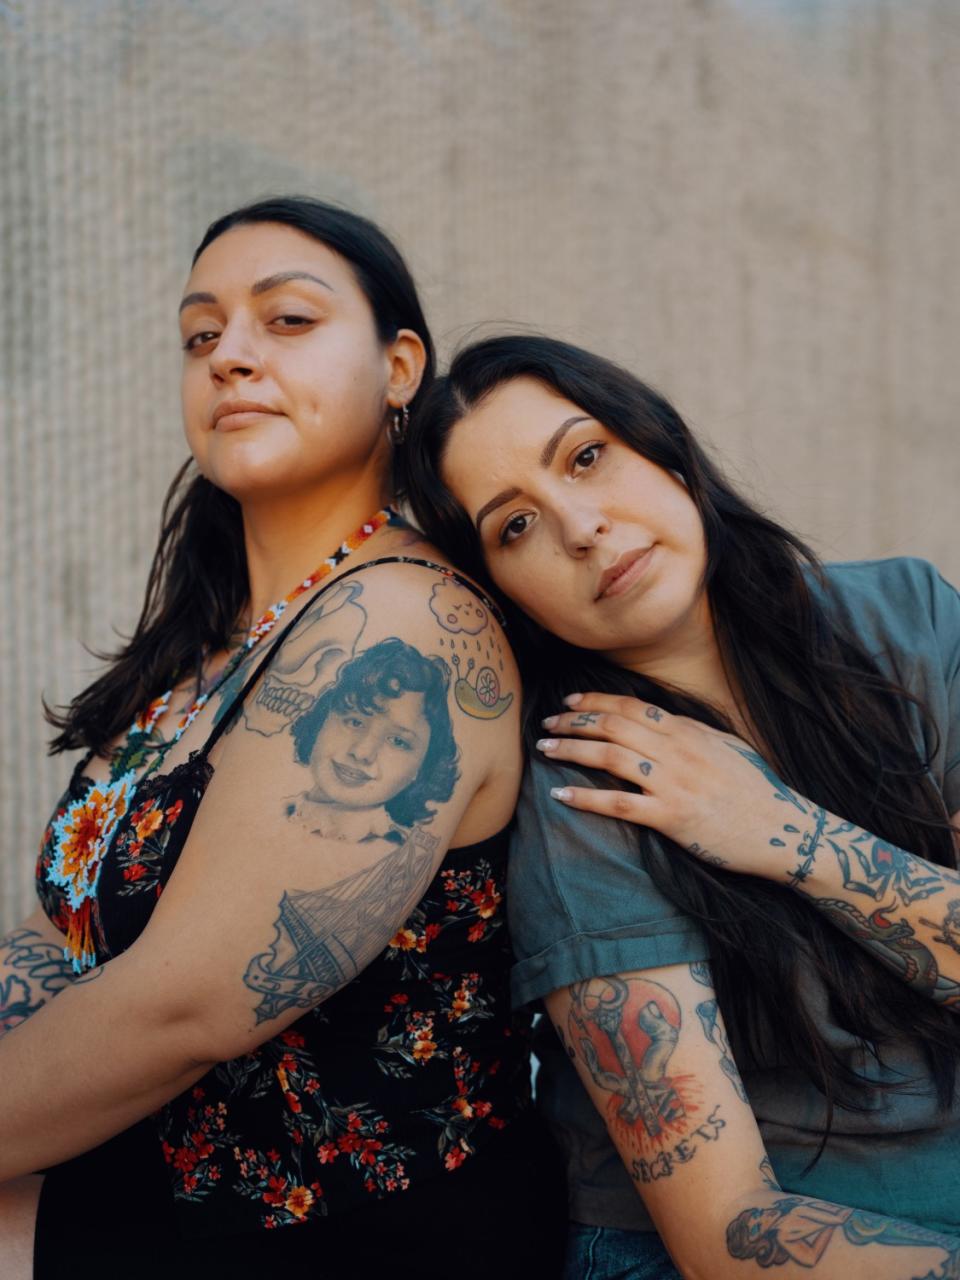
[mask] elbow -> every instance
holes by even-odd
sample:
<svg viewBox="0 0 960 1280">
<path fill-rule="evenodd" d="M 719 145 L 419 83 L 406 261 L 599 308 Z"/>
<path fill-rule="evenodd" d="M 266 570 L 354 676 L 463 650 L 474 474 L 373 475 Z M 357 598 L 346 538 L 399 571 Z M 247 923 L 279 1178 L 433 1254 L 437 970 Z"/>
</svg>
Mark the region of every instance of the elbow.
<svg viewBox="0 0 960 1280">
<path fill-rule="evenodd" d="M 186 980 L 171 980 L 171 975 L 161 981 L 154 975 L 152 1000 L 138 1002 L 137 1015 L 125 1025 L 126 1036 L 135 1034 L 158 1047 L 158 1060 L 169 1062 L 172 1073 L 177 1076 L 190 1073 L 199 1076 L 219 1063 L 252 1051 L 268 1036 L 251 1034 L 252 1016 L 221 990 L 214 990 Z"/>
</svg>

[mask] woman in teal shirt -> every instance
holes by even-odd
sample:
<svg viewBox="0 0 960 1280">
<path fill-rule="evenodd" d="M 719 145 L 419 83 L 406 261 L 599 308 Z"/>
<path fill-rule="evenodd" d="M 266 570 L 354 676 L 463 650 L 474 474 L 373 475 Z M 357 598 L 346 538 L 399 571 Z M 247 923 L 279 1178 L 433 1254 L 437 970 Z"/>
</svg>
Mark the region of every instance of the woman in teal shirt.
<svg viewBox="0 0 960 1280">
<path fill-rule="evenodd" d="M 960 1275 L 960 1110 L 954 1093 L 960 1045 L 960 888 L 951 818 L 960 808 L 960 601 L 930 567 L 914 560 L 823 567 L 795 537 L 745 503 L 722 478 L 666 400 L 610 362 L 559 342 L 531 337 L 492 339 L 463 351 L 422 407 L 404 461 L 415 512 L 430 536 L 524 611 L 512 629 L 525 673 L 532 762 L 522 795 L 511 865 L 519 1004 L 543 998 L 557 1034 L 546 1036 L 540 1094 L 566 1145 L 571 1180 L 571 1276 L 705 1276 L 722 1280 L 774 1267 L 781 1276 L 924 1277 Z"/>
</svg>

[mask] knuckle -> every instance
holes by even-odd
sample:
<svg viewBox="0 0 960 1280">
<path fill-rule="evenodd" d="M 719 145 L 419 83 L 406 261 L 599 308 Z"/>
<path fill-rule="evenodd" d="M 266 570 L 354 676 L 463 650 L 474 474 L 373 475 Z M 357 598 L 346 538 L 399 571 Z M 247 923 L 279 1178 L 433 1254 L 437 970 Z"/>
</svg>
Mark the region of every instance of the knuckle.
<svg viewBox="0 0 960 1280">
<path fill-rule="evenodd" d="M 621 818 L 626 818 L 630 815 L 632 804 L 630 797 L 623 793 L 616 793 L 612 800 L 611 809 L 613 816 Z"/>
</svg>

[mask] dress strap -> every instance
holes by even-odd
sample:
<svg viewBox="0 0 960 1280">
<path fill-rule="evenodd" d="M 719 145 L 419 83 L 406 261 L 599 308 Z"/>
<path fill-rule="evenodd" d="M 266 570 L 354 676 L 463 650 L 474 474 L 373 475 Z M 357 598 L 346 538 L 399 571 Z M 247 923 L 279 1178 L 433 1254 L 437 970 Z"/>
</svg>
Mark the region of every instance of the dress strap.
<svg viewBox="0 0 960 1280">
<path fill-rule="evenodd" d="M 234 721 L 249 694 L 289 635 L 312 605 L 331 587 L 369 568 L 387 563 L 405 563 L 425 567 L 455 581 L 479 599 L 502 627 L 506 625 L 501 609 L 483 591 L 457 571 L 435 562 L 420 558 L 396 555 L 363 562 L 346 573 L 328 580 L 323 587 L 305 602 L 280 632 L 274 643 L 263 656 L 225 711 L 218 718 L 206 742 L 199 752 L 204 758 Z"/>
</svg>

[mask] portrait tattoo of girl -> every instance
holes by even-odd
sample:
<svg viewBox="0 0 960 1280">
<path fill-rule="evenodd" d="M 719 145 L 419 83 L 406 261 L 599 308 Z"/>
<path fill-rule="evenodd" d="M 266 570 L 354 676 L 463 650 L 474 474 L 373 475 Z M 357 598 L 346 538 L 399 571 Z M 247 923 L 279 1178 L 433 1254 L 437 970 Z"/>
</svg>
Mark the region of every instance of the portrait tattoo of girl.
<svg viewBox="0 0 960 1280">
<path fill-rule="evenodd" d="M 320 836 L 365 841 L 383 840 L 400 845 L 413 825 L 430 821 L 434 813 L 429 804 L 448 801 L 458 777 L 458 754 L 448 707 L 449 669 L 440 657 L 427 657 L 395 637 L 372 646 L 343 664 L 335 680 L 292 726 L 296 760 L 309 767 L 314 784 L 288 804 L 287 815 Z"/>
</svg>

